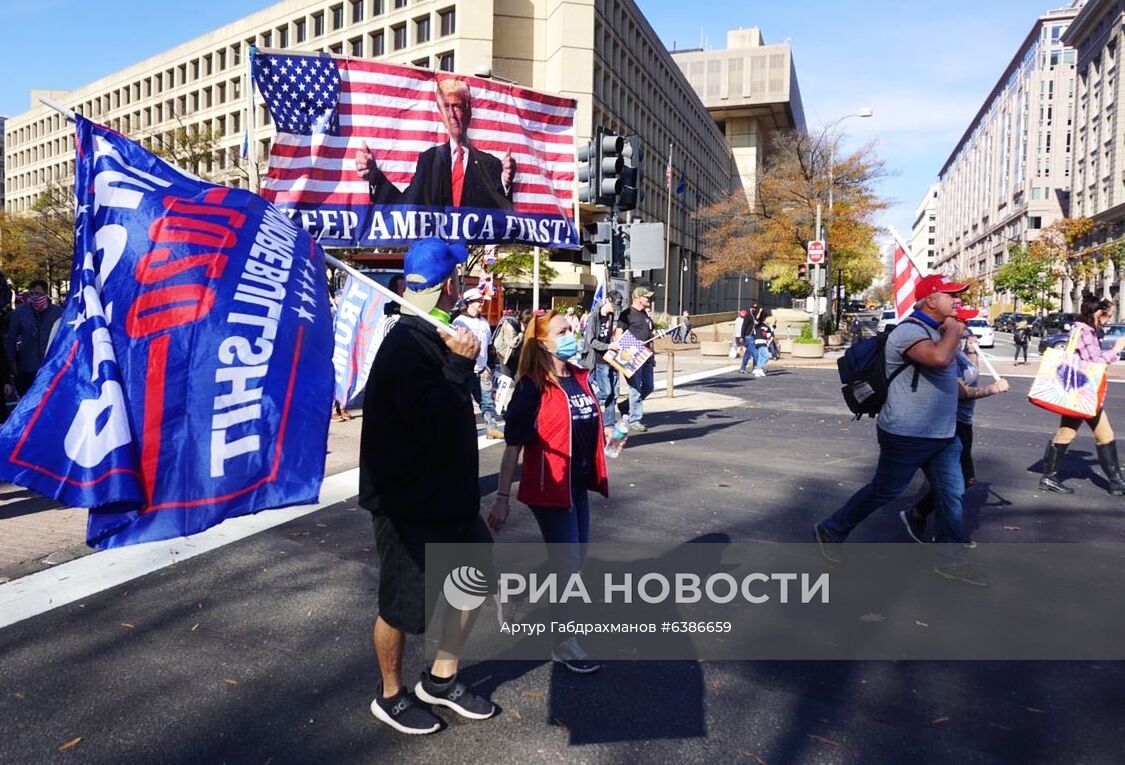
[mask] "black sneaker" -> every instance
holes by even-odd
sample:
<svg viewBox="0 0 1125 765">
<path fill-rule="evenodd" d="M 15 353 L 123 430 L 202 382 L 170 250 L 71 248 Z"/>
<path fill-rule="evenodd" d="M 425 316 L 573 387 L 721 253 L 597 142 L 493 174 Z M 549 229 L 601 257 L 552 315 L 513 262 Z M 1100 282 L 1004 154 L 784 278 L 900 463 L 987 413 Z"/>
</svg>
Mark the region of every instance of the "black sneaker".
<svg viewBox="0 0 1125 765">
<path fill-rule="evenodd" d="M 464 718 L 476 720 L 483 720 L 494 716 L 497 710 L 491 702 L 472 693 L 465 684 L 457 680 L 456 676 L 440 683 L 433 681 L 428 672 L 423 672 L 414 690 L 418 699 L 435 706 L 442 706 L 451 709 Z"/>
<path fill-rule="evenodd" d="M 905 509 L 899 512 L 899 516 L 909 535 L 912 540 L 918 543 L 925 543 L 924 536 L 925 532 L 926 518 L 918 516 L 913 509 Z"/>
<path fill-rule="evenodd" d="M 814 536 L 818 545 L 821 555 L 829 562 L 840 564 L 844 562 L 840 549 L 842 543 L 833 541 L 827 537 L 821 528 L 819 522 L 814 525 Z"/>
<path fill-rule="evenodd" d="M 418 700 L 405 688 L 393 697 L 384 699 L 381 685 L 377 696 L 371 703 L 371 712 L 376 718 L 402 733 L 410 735 L 423 735 L 437 732 L 441 726 L 441 721 L 430 711 L 418 703 Z"/>
<path fill-rule="evenodd" d="M 600 663 L 588 658 L 588 654 L 582 649 L 575 638 L 571 637 L 552 650 L 552 659 L 566 667 L 570 671 L 581 674 L 590 674 L 598 671 L 601 667 Z"/>
<path fill-rule="evenodd" d="M 987 587 L 990 583 L 988 577 L 981 572 L 974 569 L 967 565 L 952 565 L 938 564 L 934 566 L 933 571 L 940 576 L 947 579 L 960 581 L 974 586 L 983 587 Z"/>
</svg>

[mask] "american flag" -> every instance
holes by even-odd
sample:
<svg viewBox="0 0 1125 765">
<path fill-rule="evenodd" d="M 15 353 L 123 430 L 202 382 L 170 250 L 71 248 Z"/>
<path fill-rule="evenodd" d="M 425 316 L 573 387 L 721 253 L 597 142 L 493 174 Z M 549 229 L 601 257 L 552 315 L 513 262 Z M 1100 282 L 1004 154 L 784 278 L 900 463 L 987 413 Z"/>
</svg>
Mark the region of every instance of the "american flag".
<svg viewBox="0 0 1125 765">
<path fill-rule="evenodd" d="M 893 285 L 897 319 L 901 320 L 913 312 L 915 301 L 915 289 L 918 282 L 923 276 L 903 246 L 897 245 L 893 257 L 894 277 Z"/>
<path fill-rule="evenodd" d="M 441 78 L 456 78 L 465 81 L 471 91 L 472 117 L 468 133 L 474 147 L 500 158 L 510 151 L 517 165 L 517 178 L 512 197 L 515 212 L 573 217 L 575 101 L 498 81 L 323 54 L 259 53 L 255 59 L 255 82 L 279 130 L 271 149 L 268 174 L 263 180 L 261 195 L 276 204 L 369 205 L 368 183 L 355 172 L 355 153 L 369 147 L 381 172 L 400 190 L 410 184 L 419 155 L 426 149 L 449 140 L 436 103 L 436 85 Z"/>
<path fill-rule="evenodd" d="M 666 188 L 670 193 L 672 186 L 672 180 L 673 172 L 671 151 L 670 149 L 667 165 L 666 163 L 665 182 Z"/>
</svg>

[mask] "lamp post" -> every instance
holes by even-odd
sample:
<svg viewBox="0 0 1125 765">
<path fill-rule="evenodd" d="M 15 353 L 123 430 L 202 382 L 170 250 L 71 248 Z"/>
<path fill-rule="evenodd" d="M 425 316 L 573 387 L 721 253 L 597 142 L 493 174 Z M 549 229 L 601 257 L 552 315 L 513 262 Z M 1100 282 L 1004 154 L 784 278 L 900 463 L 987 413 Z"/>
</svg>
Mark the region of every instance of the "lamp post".
<svg viewBox="0 0 1125 765">
<path fill-rule="evenodd" d="M 830 226 L 833 218 L 834 198 L 834 162 L 835 140 L 829 142 L 828 172 L 829 176 L 828 195 L 828 226 Z M 862 107 L 856 112 L 842 116 L 828 125 L 825 129 L 825 133 L 850 118 L 868 118 L 874 115 L 873 107 Z M 827 236 L 822 236 L 818 226 L 817 237 L 826 241 L 825 262 L 824 266 L 826 275 L 830 282 L 833 252 L 831 245 L 827 241 Z M 834 299 L 836 284 L 825 284 L 825 294 L 834 296 L 828 299 Z M 833 306 L 830 301 L 826 308 L 826 313 L 830 318 L 833 313 Z M 814 289 L 814 302 L 818 299 Z"/>
<path fill-rule="evenodd" d="M 743 282 L 748 282 L 748 275 L 744 272 L 740 272 L 738 278 L 738 285 L 736 305 L 736 310 L 741 309 L 742 305 L 741 299 L 742 289 Z"/>
</svg>

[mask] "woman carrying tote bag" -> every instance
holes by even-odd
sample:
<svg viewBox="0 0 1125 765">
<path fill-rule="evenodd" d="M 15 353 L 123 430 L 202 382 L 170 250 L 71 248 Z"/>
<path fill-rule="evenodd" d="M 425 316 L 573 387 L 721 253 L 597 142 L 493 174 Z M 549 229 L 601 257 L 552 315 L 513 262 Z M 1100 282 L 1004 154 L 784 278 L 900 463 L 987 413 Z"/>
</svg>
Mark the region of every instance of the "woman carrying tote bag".
<svg viewBox="0 0 1125 765">
<path fill-rule="evenodd" d="M 1125 496 L 1125 478 L 1122 474 L 1113 430 L 1103 406 L 1104 386 L 1102 382 L 1094 414 L 1085 418 L 1063 413 L 1059 426 L 1047 448 L 1044 457 L 1043 475 L 1039 483 L 1040 490 L 1071 494 L 1073 490 L 1063 485 L 1058 475 L 1059 467 L 1063 456 L 1075 438 L 1083 420 L 1090 427 L 1094 435 L 1099 463 L 1109 482 L 1109 493 L 1116 496 Z M 1072 331 L 1071 341 L 1068 345 L 1082 361 L 1097 364 L 1111 364 L 1119 360 L 1119 352 L 1125 348 L 1125 338 L 1119 339 L 1111 351 L 1102 351 L 1097 331 L 1103 323 L 1109 320 L 1115 303 L 1108 299 L 1100 299 L 1087 292 L 1083 296 L 1078 321 Z M 1029 396 L 1033 403 L 1055 411 L 1060 409 L 1037 400 L 1036 392 L 1044 375 L 1042 368 Z"/>
</svg>

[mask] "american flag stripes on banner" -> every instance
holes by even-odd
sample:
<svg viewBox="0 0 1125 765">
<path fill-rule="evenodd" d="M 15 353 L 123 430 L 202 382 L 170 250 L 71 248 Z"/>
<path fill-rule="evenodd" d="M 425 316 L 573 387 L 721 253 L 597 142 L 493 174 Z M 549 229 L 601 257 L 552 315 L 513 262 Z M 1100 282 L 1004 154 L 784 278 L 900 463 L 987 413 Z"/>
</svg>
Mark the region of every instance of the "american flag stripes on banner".
<svg viewBox="0 0 1125 765">
<path fill-rule="evenodd" d="M 261 193 L 327 245 L 356 246 L 400 245 L 429 236 L 480 244 L 518 242 L 558 247 L 580 247 L 574 220 L 574 126 L 576 101 L 493 80 L 320 54 L 260 52 L 255 57 L 254 80 L 278 128 Z"/>
<path fill-rule="evenodd" d="M 893 283 L 896 312 L 896 319 L 900 321 L 911 314 L 914 309 L 915 299 L 915 289 L 918 282 L 923 276 L 915 265 L 912 259 L 901 245 L 896 245 L 893 261 L 894 273 L 894 279 Z"/>
</svg>

